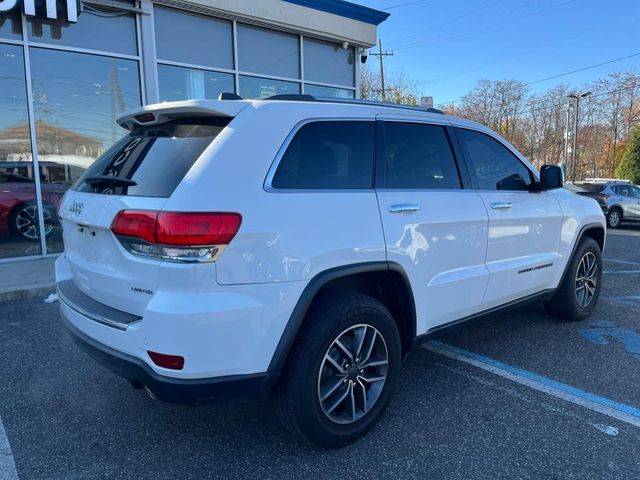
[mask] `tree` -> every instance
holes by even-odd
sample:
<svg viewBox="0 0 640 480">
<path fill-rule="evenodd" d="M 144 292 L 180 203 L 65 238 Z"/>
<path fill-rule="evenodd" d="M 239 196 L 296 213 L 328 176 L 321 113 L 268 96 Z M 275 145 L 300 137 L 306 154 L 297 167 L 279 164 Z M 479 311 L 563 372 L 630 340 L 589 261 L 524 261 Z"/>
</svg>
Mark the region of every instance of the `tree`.
<svg viewBox="0 0 640 480">
<path fill-rule="evenodd" d="M 418 105 L 420 102 L 420 86 L 418 81 L 409 77 L 403 70 L 385 75 L 385 92 L 387 102 L 411 105 Z M 367 66 L 363 66 L 360 70 L 360 98 L 368 100 L 382 101 L 382 94 L 380 76 L 377 70 Z"/>
<path fill-rule="evenodd" d="M 640 183 L 640 128 L 636 128 L 630 133 L 630 138 L 623 155 L 615 171 L 616 177 L 622 179 L 627 179 L 636 184 Z"/>
</svg>

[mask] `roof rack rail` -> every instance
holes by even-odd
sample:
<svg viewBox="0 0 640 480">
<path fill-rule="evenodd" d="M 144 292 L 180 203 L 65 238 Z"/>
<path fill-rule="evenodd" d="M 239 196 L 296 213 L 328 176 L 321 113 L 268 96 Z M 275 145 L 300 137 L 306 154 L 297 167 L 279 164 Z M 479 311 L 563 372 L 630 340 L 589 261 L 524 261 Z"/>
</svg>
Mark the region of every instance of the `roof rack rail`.
<svg viewBox="0 0 640 480">
<path fill-rule="evenodd" d="M 297 101 L 316 102 L 353 104 L 375 106 L 379 106 L 439 114 L 445 114 L 441 110 L 433 108 L 425 108 L 418 106 L 385 102 L 381 102 L 370 100 L 352 99 L 329 97 L 317 97 L 307 94 L 278 94 L 259 98 L 259 100 Z M 241 100 L 243 98 L 233 93 L 221 93 L 218 100 Z"/>
</svg>

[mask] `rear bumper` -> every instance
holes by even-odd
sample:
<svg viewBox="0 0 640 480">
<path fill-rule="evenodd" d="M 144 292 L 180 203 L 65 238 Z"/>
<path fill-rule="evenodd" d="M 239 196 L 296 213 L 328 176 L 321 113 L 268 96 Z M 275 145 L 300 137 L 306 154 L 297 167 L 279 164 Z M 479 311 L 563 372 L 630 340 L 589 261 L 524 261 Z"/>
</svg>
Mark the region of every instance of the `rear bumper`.
<svg viewBox="0 0 640 480">
<path fill-rule="evenodd" d="M 256 374 L 237 375 L 200 379 L 181 379 L 162 376 L 152 370 L 146 363 L 139 359 L 113 349 L 98 342 L 89 337 L 76 328 L 65 316 L 61 309 L 61 317 L 73 339 L 82 349 L 99 363 L 117 375 L 146 388 L 155 398 L 171 403 L 190 405 L 223 402 L 228 401 L 257 400 L 266 398 L 269 392 L 277 380 L 278 374 L 268 372 Z"/>
</svg>

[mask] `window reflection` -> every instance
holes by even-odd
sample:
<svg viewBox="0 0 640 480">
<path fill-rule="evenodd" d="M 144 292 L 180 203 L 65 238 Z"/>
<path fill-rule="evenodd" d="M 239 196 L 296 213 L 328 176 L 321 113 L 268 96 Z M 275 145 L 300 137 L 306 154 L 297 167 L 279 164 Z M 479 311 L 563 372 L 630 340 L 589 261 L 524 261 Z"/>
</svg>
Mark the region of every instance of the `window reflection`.
<svg viewBox="0 0 640 480">
<path fill-rule="evenodd" d="M 21 21 L 20 10 L 10 12 L 3 12 L 0 16 L 0 38 L 7 38 L 17 40 L 22 40 L 22 30 Z"/>
<path fill-rule="evenodd" d="M 220 93 L 225 92 L 235 92 L 233 74 L 230 74 L 163 65 L 158 65 L 159 92 L 161 101 L 173 101 L 189 99 L 217 99 Z"/>
<path fill-rule="evenodd" d="M 293 78 L 300 78 L 300 70 L 299 37 L 294 35 L 246 25 L 238 24 L 238 56 L 239 70 L 246 72 Z"/>
<path fill-rule="evenodd" d="M 355 91 L 353 90 L 313 85 L 309 84 L 305 84 L 305 93 L 313 96 L 320 97 L 340 98 L 347 99 L 353 99 L 355 96 Z"/>
<path fill-rule="evenodd" d="M 27 109 L 26 88 L 22 47 L 0 44 L 0 63 L 2 70 L 0 77 L 0 257 L 10 257 L 40 254 L 41 250 L 32 159 Z"/>
<path fill-rule="evenodd" d="M 36 48 L 31 48 L 30 52 L 38 157 L 42 166 L 40 174 L 44 202 L 55 210 L 59 192 L 64 192 L 98 156 L 126 132 L 116 124 L 116 119 L 122 111 L 141 106 L 138 65 L 136 61 Z M 56 224 L 47 239 L 48 253 L 62 251 L 61 232 Z"/>
<path fill-rule="evenodd" d="M 355 86 L 355 56 L 353 48 L 344 49 L 341 45 L 308 38 L 304 38 L 304 65 L 305 79 L 311 81 L 338 85 Z"/>
<path fill-rule="evenodd" d="M 76 23 L 69 23 L 65 21 L 28 17 L 28 35 L 30 41 L 60 45 L 132 55 L 137 55 L 137 44 L 135 15 L 124 13 L 120 10 L 107 7 L 85 6 L 81 16 L 81 20 Z"/>
<path fill-rule="evenodd" d="M 289 82 L 263 78 L 244 76 L 240 76 L 240 91 L 239 95 L 244 98 L 255 98 L 264 97 L 281 94 L 300 94 L 300 84 L 293 82 Z"/>
</svg>

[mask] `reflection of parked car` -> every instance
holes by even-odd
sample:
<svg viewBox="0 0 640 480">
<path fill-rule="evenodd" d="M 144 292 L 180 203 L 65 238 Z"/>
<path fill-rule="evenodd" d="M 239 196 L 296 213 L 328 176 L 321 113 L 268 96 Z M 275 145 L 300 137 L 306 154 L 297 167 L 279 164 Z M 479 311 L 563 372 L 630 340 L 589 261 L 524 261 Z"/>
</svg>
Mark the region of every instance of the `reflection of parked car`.
<svg viewBox="0 0 640 480">
<path fill-rule="evenodd" d="M 40 236 L 37 220 L 38 216 L 35 194 L 35 183 L 32 178 L 15 173 L 7 173 L 7 165 L 0 165 L 0 235 L 13 234 L 23 239 L 30 240 L 38 240 Z M 52 231 L 56 222 L 56 211 L 58 203 L 69 185 L 65 183 L 41 183 L 43 207 L 43 215 L 45 235 L 49 235 Z"/>
<path fill-rule="evenodd" d="M 585 182 L 580 182 L 573 185 L 575 189 L 576 193 L 594 198 L 602 205 L 604 213 L 607 215 L 607 223 L 610 228 L 615 228 L 619 227 L 622 221 L 640 221 L 640 187 L 632 184 L 627 180 L 603 179 L 589 179 Z"/>
<path fill-rule="evenodd" d="M 577 194 L 595 199 L 597 201 L 605 215 L 608 213 L 607 196 L 602 193 L 603 185 L 599 184 L 595 184 L 578 182 L 573 184 L 569 183 L 565 184 L 565 188 Z"/>
</svg>

